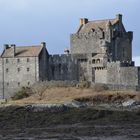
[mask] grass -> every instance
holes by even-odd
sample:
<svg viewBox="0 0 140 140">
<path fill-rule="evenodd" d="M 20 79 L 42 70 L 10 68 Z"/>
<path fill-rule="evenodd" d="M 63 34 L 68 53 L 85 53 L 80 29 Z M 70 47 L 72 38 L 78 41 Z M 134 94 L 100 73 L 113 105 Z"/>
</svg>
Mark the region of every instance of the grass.
<svg viewBox="0 0 140 140">
<path fill-rule="evenodd" d="M 46 88 L 40 95 L 40 92 L 35 92 L 37 93 L 32 94 L 28 97 L 21 99 L 8 102 L 11 104 L 19 105 L 30 104 L 46 104 L 44 103 L 51 104 L 59 104 L 72 101 L 73 100 L 86 101 L 103 102 L 107 102 L 124 101 L 130 99 L 134 99 L 140 101 L 140 92 L 132 91 L 119 91 L 99 90 L 98 91 L 93 88 L 85 88 L 67 87 L 55 87 L 51 88 Z"/>
</svg>

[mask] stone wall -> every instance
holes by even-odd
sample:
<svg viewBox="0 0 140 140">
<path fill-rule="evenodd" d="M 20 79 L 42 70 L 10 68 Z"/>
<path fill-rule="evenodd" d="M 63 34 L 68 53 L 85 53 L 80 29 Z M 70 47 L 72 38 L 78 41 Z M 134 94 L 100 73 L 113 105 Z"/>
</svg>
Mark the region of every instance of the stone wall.
<svg viewBox="0 0 140 140">
<path fill-rule="evenodd" d="M 139 78 L 138 74 L 139 72 L 139 68 L 137 67 L 129 66 L 125 66 L 127 67 L 122 66 L 120 62 L 111 62 L 113 63 L 108 63 L 107 72 L 107 82 L 108 84 L 121 85 L 128 86 L 126 85 L 131 86 L 135 86 L 139 85 Z"/>
<path fill-rule="evenodd" d="M 50 55 L 49 58 L 49 80 L 78 80 L 78 69 L 77 60 L 74 59 L 71 55 L 67 55 L 63 54 L 64 55 Z"/>
<path fill-rule="evenodd" d="M 120 85 L 122 85 L 127 86 L 125 85 L 137 86 L 138 84 L 138 67 L 121 67 L 120 70 Z"/>
<path fill-rule="evenodd" d="M 71 54 L 79 54 L 79 53 L 83 54 L 92 53 L 92 52 L 97 53 L 101 53 L 102 49 L 98 46 L 101 46 L 101 41 L 97 35 L 95 33 L 94 31 L 94 33 L 86 34 L 72 34 L 70 38 L 71 48 Z"/>
<path fill-rule="evenodd" d="M 107 69 L 104 68 L 104 69 L 95 70 L 95 83 L 102 83 L 106 84 L 107 82 Z"/>
<path fill-rule="evenodd" d="M 114 55 L 114 59 L 112 60 L 117 61 L 132 61 L 132 44 L 127 35 L 127 34 L 122 37 L 119 37 L 114 40 L 113 39 L 113 44 L 114 44 L 112 47 L 113 49 L 113 46 L 115 47 L 115 51 L 113 55 Z"/>
<path fill-rule="evenodd" d="M 0 99 L 4 98 L 3 97 L 3 73 L 2 68 L 3 70 L 2 63 L 2 58 L 0 58 Z"/>
<path fill-rule="evenodd" d="M 3 77 L 2 81 L 4 81 L 4 87 L 3 95 L 4 93 L 4 98 L 8 98 L 12 96 L 17 90 L 24 86 L 29 86 L 33 84 L 34 82 L 39 80 L 39 73 L 38 75 L 39 70 L 38 61 L 39 61 L 37 57 L 22 57 L 16 58 L 12 57 L 14 58 L 2 58 L 3 62 Z"/>
<path fill-rule="evenodd" d="M 118 85 L 120 82 L 120 62 L 111 62 L 113 63 L 108 63 L 107 66 L 107 83 L 109 84 L 113 84 Z"/>
</svg>

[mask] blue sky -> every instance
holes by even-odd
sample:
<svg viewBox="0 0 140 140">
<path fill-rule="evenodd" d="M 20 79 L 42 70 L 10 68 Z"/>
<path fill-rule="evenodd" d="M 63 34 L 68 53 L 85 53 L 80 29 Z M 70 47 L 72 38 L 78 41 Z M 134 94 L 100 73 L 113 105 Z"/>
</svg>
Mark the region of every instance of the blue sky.
<svg viewBox="0 0 140 140">
<path fill-rule="evenodd" d="M 123 14 L 123 21 L 127 31 L 131 30 L 134 31 L 133 50 L 133 56 L 135 57 L 136 61 L 140 62 L 139 55 L 140 57 L 140 38 L 139 40 L 140 32 L 140 20 L 139 15 L 140 11 L 139 8 L 140 4 L 140 0 L 0 0 L 0 47 L 1 45 L 0 52 L 3 48 L 3 44 L 10 43 L 8 44 L 27 45 L 38 44 L 44 40 L 47 44 L 47 48 L 50 53 L 62 53 L 65 48 L 69 47 L 69 37 L 70 33 L 74 33 L 77 29 L 79 24 L 79 18 L 84 17 L 89 18 L 89 20 L 92 20 L 108 18 L 115 18 L 115 15 L 119 13 Z"/>
</svg>

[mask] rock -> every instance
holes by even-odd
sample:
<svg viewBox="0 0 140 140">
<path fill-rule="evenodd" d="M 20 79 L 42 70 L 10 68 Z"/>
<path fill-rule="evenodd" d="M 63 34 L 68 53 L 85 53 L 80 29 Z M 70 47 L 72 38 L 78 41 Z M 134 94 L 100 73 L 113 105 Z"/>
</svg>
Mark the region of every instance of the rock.
<svg viewBox="0 0 140 140">
<path fill-rule="evenodd" d="M 132 99 L 127 101 L 126 101 L 122 103 L 123 108 L 124 107 L 127 107 L 140 106 L 140 102 L 136 101 Z"/>
<path fill-rule="evenodd" d="M 73 107 L 82 108 L 82 107 L 86 107 L 87 105 L 84 103 L 83 103 L 73 100 L 72 103 Z"/>
<path fill-rule="evenodd" d="M 29 105 L 25 107 L 27 111 L 40 112 L 44 111 L 51 112 L 62 112 L 67 110 L 67 107 L 62 104 L 35 104 L 33 105 Z"/>
<path fill-rule="evenodd" d="M 8 101 L 6 99 L 0 99 L 0 104 L 4 104 Z"/>
</svg>

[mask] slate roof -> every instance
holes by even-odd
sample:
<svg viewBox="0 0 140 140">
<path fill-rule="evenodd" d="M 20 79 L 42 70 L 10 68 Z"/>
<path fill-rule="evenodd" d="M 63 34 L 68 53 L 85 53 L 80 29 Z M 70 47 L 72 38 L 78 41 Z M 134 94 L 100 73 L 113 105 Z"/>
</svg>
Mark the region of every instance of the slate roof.
<svg viewBox="0 0 140 140">
<path fill-rule="evenodd" d="M 20 46 L 17 47 L 16 45 L 15 50 L 15 57 L 32 57 L 39 56 L 40 53 L 43 47 L 42 45 L 37 45 L 35 46 L 24 46 L 18 47 Z M 2 57 L 13 57 L 13 47 L 10 47 L 5 50 L 3 52 L 1 56 Z"/>
<path fill-rule="evenodd" d="M 109 22 L 113 25 L 119 22 L 119 20 L 115 19 L 105 19 L 107 20 L 102 20 L 90 21 L 86 24 L 79 27 L 78 33 L 89 33 L 91 30 L 100 28 L 101 29 L 105 30 L 106 28 L 106 26 Z"/>
</svg>

